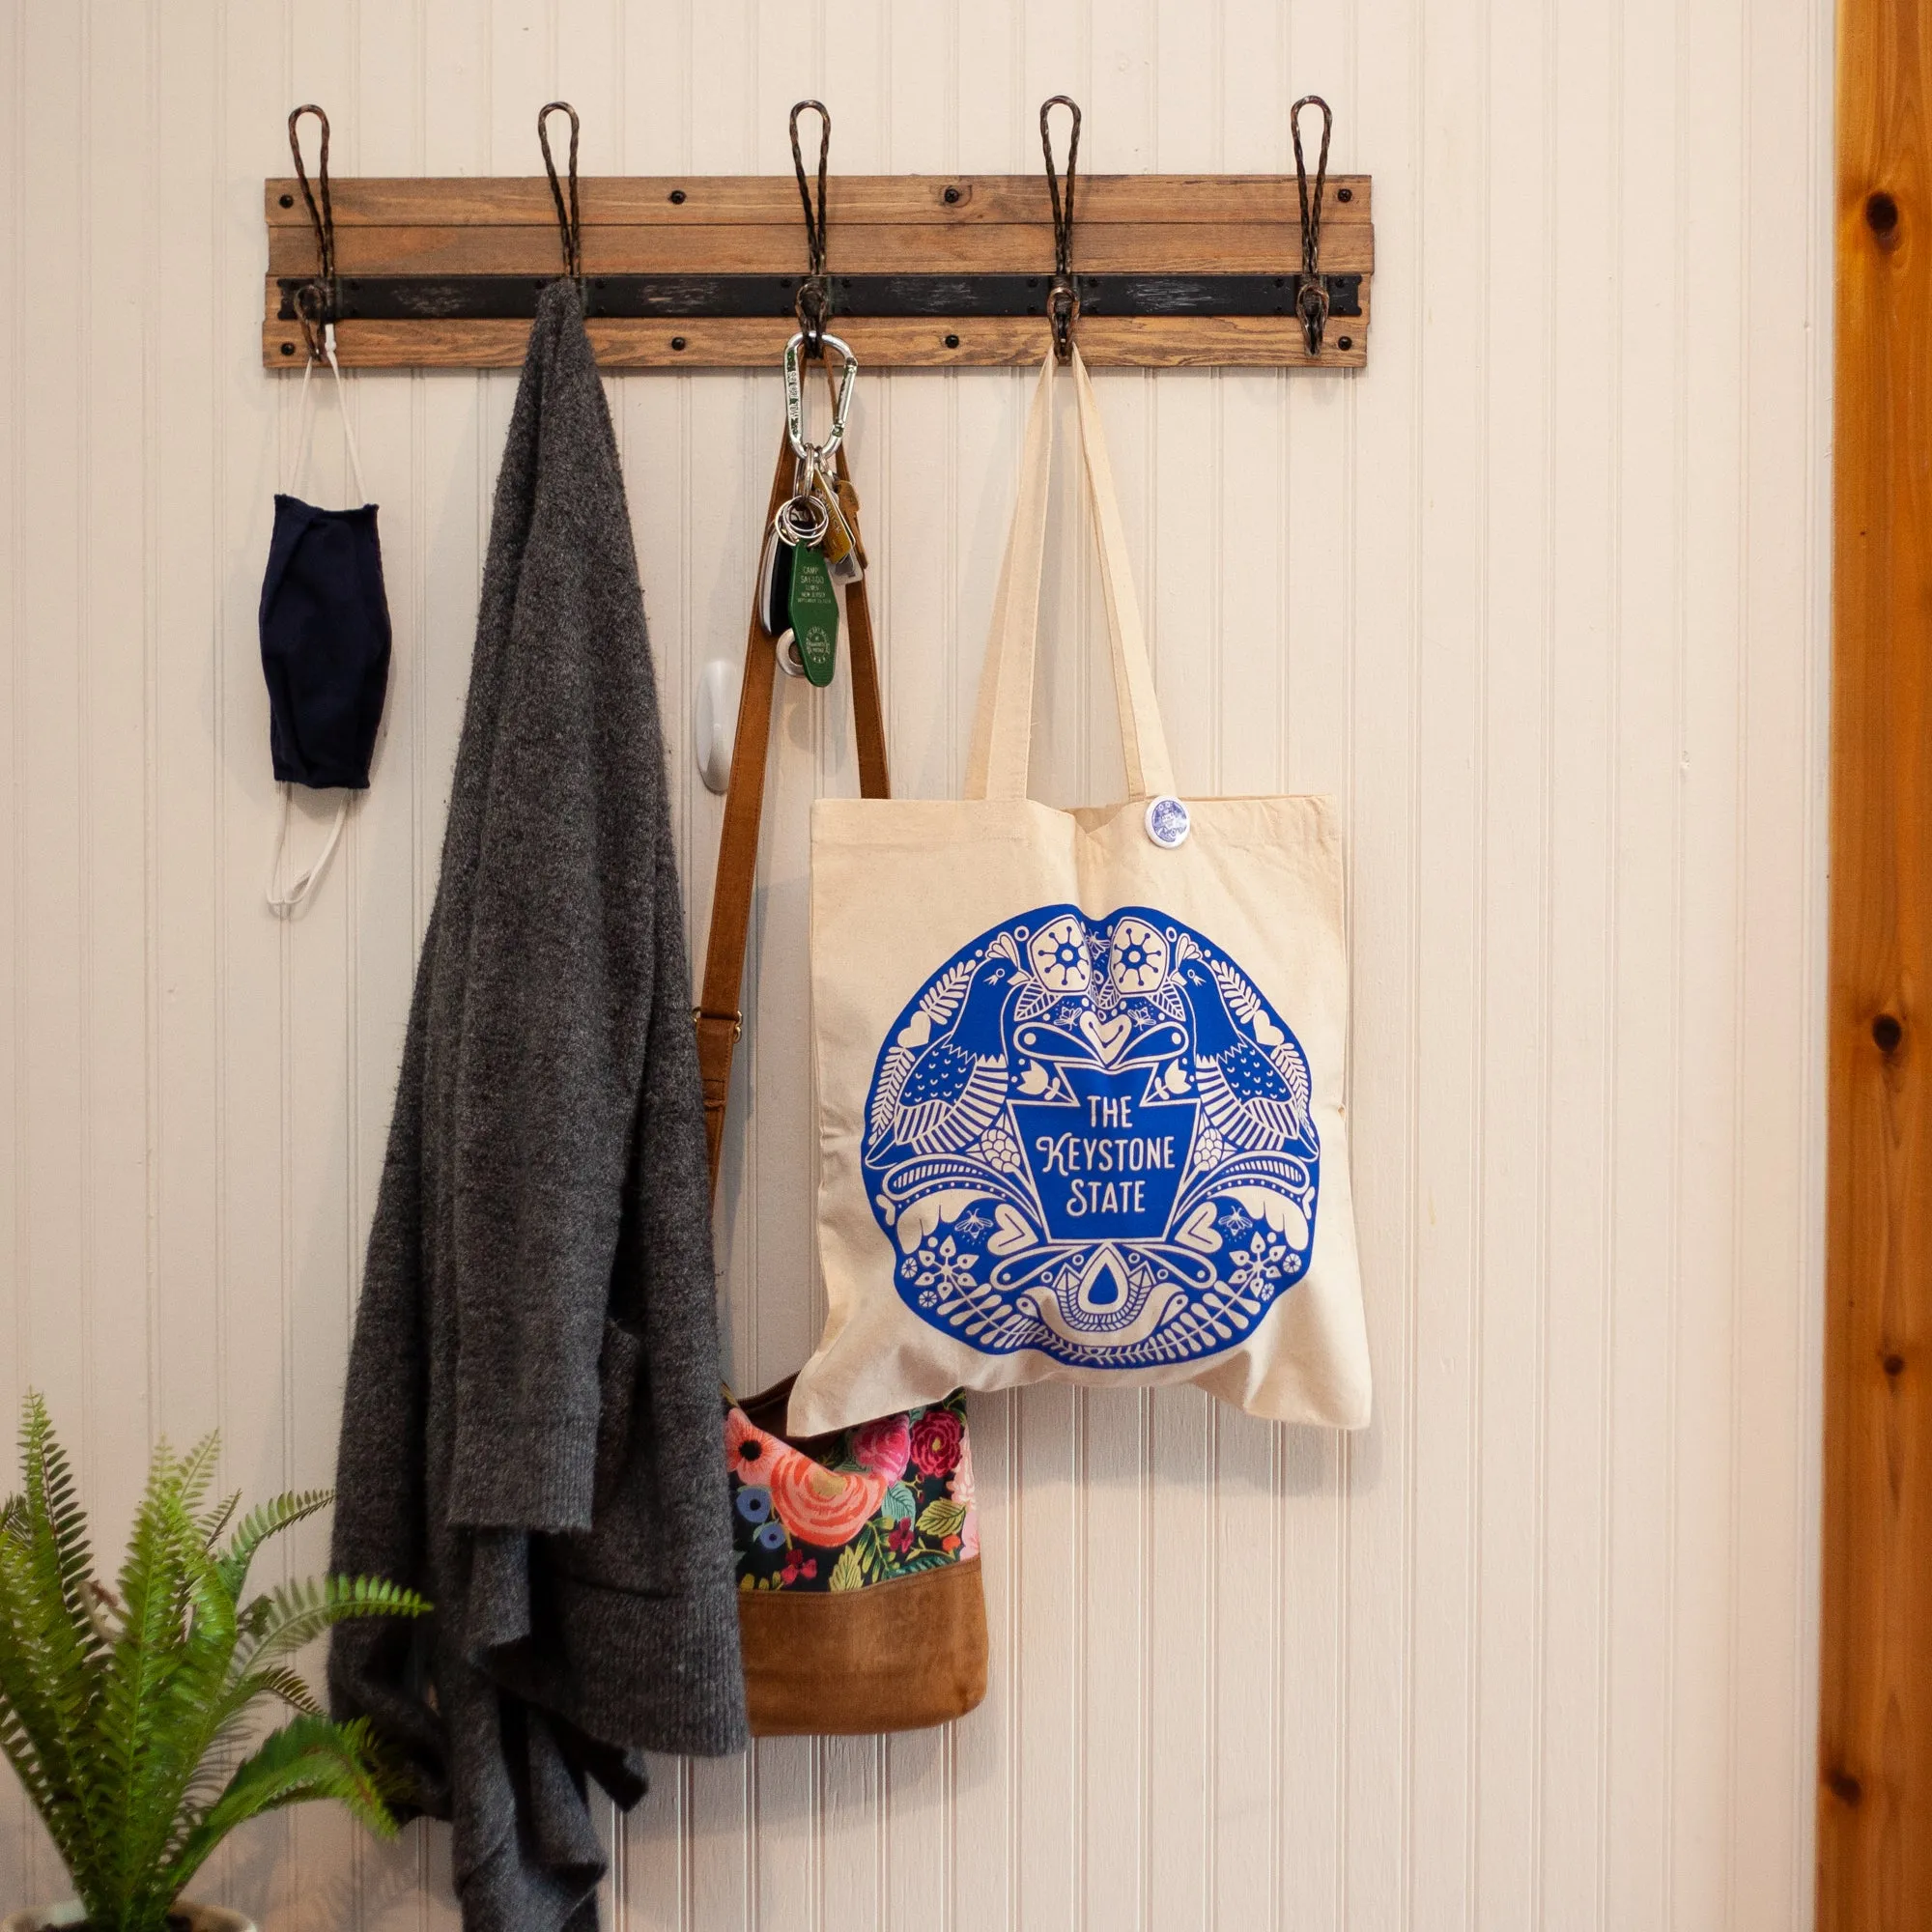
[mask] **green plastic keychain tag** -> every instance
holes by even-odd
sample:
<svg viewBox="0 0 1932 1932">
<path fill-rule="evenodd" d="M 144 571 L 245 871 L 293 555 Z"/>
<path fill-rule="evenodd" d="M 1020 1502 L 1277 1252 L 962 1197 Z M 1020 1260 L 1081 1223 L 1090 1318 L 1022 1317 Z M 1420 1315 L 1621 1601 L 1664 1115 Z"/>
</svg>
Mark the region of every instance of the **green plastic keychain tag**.
<svg viewBox="0 0 1932 1932">
<path fill-rule="evenodd" d="M 824 554 L 818 546 L 800 545 L 793 550 L 788 612 L 797 653 L 810 682 L 818 688 L 829 685 L 835 672 L 839 609 Z"/>
</svg>

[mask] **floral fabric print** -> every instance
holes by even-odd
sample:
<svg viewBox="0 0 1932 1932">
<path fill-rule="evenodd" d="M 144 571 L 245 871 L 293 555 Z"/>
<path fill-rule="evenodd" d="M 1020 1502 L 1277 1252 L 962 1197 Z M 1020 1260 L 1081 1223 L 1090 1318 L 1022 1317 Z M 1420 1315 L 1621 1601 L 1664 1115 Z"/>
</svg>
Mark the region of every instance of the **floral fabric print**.
<svg viewBox="0 0 1932 1932">
<path fill-rule="evenodd" d="M 757 1427 L 735 1404 L 724 1408 L 724 1435 L 738 1586 L 742 1589 L 843 1590 L 918 1574 L 979 1554 L 979 1536 L 963 1392 L 940 1403 L 865 1424 L 833 1436 L 814 1458 Z"/>
</svg>

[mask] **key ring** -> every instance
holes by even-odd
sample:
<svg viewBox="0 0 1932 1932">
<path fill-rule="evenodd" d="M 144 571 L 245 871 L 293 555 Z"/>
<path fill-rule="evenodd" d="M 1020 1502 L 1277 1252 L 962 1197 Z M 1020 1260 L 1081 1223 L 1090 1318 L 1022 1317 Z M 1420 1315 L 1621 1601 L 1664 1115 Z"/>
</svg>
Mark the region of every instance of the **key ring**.
<svg viewBox="0 0 1932 1932">
<path fill-rule="evenodd" d="M 807 340 L 803 330 L 790 338 L 783 353 L 783 371 L 787 434 L 795 455 L 820 465 L 837 451 L 843 438 L 857 375 L 857 361 L 847 344 L 830 333 L 822 336 L 822 347 L 837 350 L 845 360 L 835 403 L 832 425 L 824 440 L 816 444 L 806 441 L 801 351 Z"/>
<path fill-rule="evenodd" d="M 808 493 L 791 497 L 781 504 L 774 518 L 772 527 L 780 541 L 792 548 L 816 546 L 822 542 L 830 527 L 830 512 L 820 497 L 810 492 L 808 484 Z"/>
</svg>

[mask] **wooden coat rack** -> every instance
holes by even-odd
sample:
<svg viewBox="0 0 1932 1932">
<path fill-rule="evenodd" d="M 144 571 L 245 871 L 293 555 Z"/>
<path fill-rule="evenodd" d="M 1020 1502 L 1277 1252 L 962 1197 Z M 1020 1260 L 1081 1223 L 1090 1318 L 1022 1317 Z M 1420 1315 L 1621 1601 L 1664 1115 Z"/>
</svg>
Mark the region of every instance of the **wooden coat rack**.
<svg viewBox="0 0 1932 1932">
<path fill-rule="evenodd" d="M 1329 177 L 1320 223 L 1320 276 L 1329 310 L 1321 350 L 1311 355 L 1295 307 L 1302 281 L 1298 179 L 1292 175 L 1081 177 L 1072 254 L 1080 351 L 1093 365 L 1360 368 L 1367 358 L 1374 239 L 1368 176 Z M 834 178 L 826 201 L 832 327 L 867 369 L 1020 365 L 1037 361 L 1047 337 L 1056 238 L 1047 182 L 1037 175 Z M 581 251 L 586 316 L 599 361 L 608 369 L 774 367 L 792 329 L 805 252 L 797 186 L 786 177 L 572 178 L 581 194 Z M 537 291 L 559 272 L 559 226 L 546 179 L 345 179 L 329 184 L 337 345 L 344 365 L 366 367 L 513 367 L 522 361 Z M 299 181 L 266 182 L 269 260 L 262 351 L 267 367 L 300 366 L 306 350 L 298 301 L 318 273 L 316 233 Z"/>
</svg>

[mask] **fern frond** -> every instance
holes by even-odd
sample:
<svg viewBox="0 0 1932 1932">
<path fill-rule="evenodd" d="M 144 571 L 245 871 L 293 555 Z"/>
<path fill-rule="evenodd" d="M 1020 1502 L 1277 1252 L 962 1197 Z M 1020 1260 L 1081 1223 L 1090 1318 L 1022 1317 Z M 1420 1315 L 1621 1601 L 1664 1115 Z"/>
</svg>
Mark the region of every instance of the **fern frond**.
<svg viewBox="0 0 1932 1932">
<path fill-rule="evenodd" d="M 242 1682 L 252 1687 L 248 1691 L 246 1702 L 251 1703 L 261 1695 L 273 1695 L 299 1715 L 316 1716 L 323 1714 L 319 1701 L 303 1678 L 293 1669 L 286 1666 L 273 1666 L 266 1670 L 252 1672 Z"/>
<path fill-rule="evenodd" d="M 257 1600 L 243 1615 L 244 1634 L 237 1651 L 240 1666 L 254 1670 L 295 1654 L 336 1623 L 356 1618 L 384 1616 L 417 1616 L 427 1613 L 431 1605 L 417 1594 L 386 1579 L 334 1576 L 280 1586 L 266 1598 Z M 250 1612 L 261 1611 L 253 1636 L 247 1634 Z"/>
<path fill-rule="evenodd" d="M 59 1802 L 59 1795 L 50 1784 L 32 1739 L 17 1716 L 4 1704 L 0 1704 L 0 1747 L 14 1770 L 29 1800 L 43 1816 Z"/>
<path fill-rule="evenodd" d="M 13 1766 L 29 1800 L 40 1814 L 64 1861 L 71 1867 L 91 1858 L 94 1839 L 92 1826 L 76 1791 L 72 1762 L 61 1718 L 20 1681 L 24 1670 L 15 1626 L 11 1619 L 0 1629 L 0 1748 Z"/>
<path fill-rule="evenodd" d="M 111 1770 L 114 1800 L 109 1841 L 118 1894 L 131 1902 L 167 1843 L 213 1725 L 209 1712 L 221 1698 L 236 1639 L 235 1612 L 190 1504 L 198 1464 L 210 1453 L 204 1443 L 185 1463 L 157 1447 L 124 1571 L 125 1609 L 122 1634 L 109 1656 L 102 1708 L 101 1756 Z"/>
<path fill-rule="evenodd" d="M 184 1794 L 187 1809 L 211 1802 L 233 1773 L 241 1747 L 254 1729 L 253 1709 L 264 1697 L 275 1697 L 297 1715 L 313 1717 L 327 1715 L 305 1680 L 293 1668 L 277 1665 L 239 1677 L 215 1710 L 199 1764 Z"/>
<path fill-rule="evenodd" d="M 334 1497 L 332 1490 L 287 1492 L 252 1509 L 242 1520 L 229 1545 L 218 1559 L 225 1584 L 239 1602 L 253 1557 L 265 1541 L 327 1507 Z"/>
<path fill-rule="evenodd" d="M 241 1502 L 241 1491 L 236 1491 L 223 1497 L 212 1508 L 202 1514 L 198 1520 L 205 1546 L 212 1549 L 226 1529 Z"/>
<path fill-rule="evenodd" d="M 85 1517 L 74 1496 L 71 1468 L 52 1432 L 43 1400 L 34 1391 L 23 1404 L 20 1442 L 24 1488 L 12 1518 L 22 1529 L 0 1542 L 0 1568 L 7 1616 L 5 1667 L 0 1691 L 31 1739 L 50 1795 L 51 1808 L 42 1814 L 70 1866 L 91 1864 L 103 1839 L 98 1789 L 86 1742 L 98 1690 L 98 1662 L 104 1648 L 85 1616 L 83 1587 L 91 1570 Z"/>
<path fill-rule="evenodd" d="M 326 1713 L 300 1674 L 286 1666 L 272 1666 L 265 1670 L 249 1672 L 238 1679 L 213 1715 L 213 1728 L 208 1731 L 199 1765 L 185 1786 L 178 1810 L 183 1818 L 207 1806 L 223 1788 L 255 1729 L 253 1708 L 267 1695 L 278 1698 L 298 1716 L 319 1717 Z"/>
<path fill-rule="evenodd" d="M 79 1578 L 91 1570 L 86 1520 L 74 1492 L 73 1477 L 65 1452 L 54 1436 L 43 1397 L 36 1391 L 29 1394 L 21 1439 L 26 1506 L 37 1544 L 44 1536 L 46 1550 L 57 1560 L 63 1595 L 70 1603 L 75 1598 Z"/>
<path fill-rule="evenodd" d="M 219 1444 L 218 1432 L 210 1432 L 183 1457 L 177 1460 L 175 1467 L 175 1489 L 184 1509 L 192 1516 L 199 1511 L 213 1478 L 218 1462 Z"/>
<path fill-rule="evenodd" d="M 185 1835 L 166 1875 L 176 1893 L 183 1889 L 220 1839 L 238 1825 L 272 1809 L 313 1798 L 333 1798 L 379 1835 L 394 1836 L 397 1827 L 386 1801 L 392 1795 L 371 1730 L 363 1719 L 342 1725 L 320 1716 L 300 1716 L 271 1735 L 238 1767 L 219 1797 Z"/>
<path fill-rule="evenodd" d="M 135 1818 L 130 1828 L 144 1868 L 157 1863 L 177 1828 L 185 1805 L 202 1784 L 210 1752 L 215 1750 L 236 1699 L 232 1666 L 240 1632 L 236 1605 L 204 1536 L 204 1515 L 190 1516 L 177 1497 L 161 1501 L 186 1602 L 171 1667 L 156 1690 L 154 1728 L 173 1740 L 175 1747 L 144 1764 L 134 1782 Z"/>
</svg>

